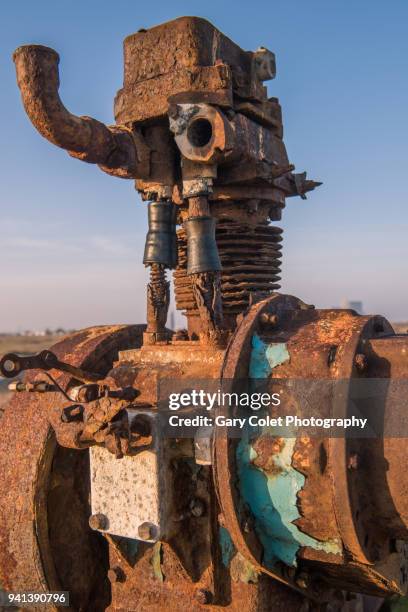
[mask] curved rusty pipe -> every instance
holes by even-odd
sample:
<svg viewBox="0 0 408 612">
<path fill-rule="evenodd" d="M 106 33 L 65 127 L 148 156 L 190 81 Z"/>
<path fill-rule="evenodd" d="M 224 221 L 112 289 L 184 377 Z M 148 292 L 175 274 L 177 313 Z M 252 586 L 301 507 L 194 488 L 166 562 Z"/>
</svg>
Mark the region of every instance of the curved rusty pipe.
<svg viewBox="0 0 408 612">
<path fill-rule="evenodd" d="M 50 142 L 68 151 L 70 155 L 91 163 L 99 163 L 104 171 L 128 178 L 137 177 L 137 153 L 134 139 L 130 131 L 122 127 L 110 127 L 90 117 L 73 115 L 65 108 L 58 94 L 59 84 L 59 73 L 58 68 L 59 54 L 51 48 L 39 45 L 26 45 L 17 48 L 13 55 L 13 60 L 16 66 L 17 80 L 25 110 L 36 129 Z"/>
</svg>

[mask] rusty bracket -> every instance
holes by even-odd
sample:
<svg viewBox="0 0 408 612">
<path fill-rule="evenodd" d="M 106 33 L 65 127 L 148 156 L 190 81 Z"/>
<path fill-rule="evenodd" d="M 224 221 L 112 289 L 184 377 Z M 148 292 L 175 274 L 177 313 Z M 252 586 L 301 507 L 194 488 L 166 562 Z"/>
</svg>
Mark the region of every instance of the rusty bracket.
<svg viewBox="0 0 408 612">
<path fill-rule="evenodd" d="M 0 361 L 0 373 L 7 378 L 14 378 L 26 370 L 34 369 L 38 369 L 47 371 L 53 369 L 59 370 L 70 374 L 77 379 L 84 382 L 95 382 L 101 379 L 100 374 L 91 373 L 83 370 L 70 364 L 60 361 L 54 353 L 48 350 L 44 350 L 37 354 L 25 356 L 14 353 L 5 354 Z"/>
</svg>

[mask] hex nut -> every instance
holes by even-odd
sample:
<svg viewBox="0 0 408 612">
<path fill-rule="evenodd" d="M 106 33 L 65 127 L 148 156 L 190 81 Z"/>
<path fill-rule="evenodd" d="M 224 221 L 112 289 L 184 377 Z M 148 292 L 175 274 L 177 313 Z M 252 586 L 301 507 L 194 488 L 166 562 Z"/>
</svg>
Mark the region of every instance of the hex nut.
<svg viewBox="0 0 408 612">
<path fill-rule="evenodd" d="M 94 530 L 106 530 L 108 526 L 109 522 L 107 517 L 104 514 L 100 513 L 96 513 L 98 514 L 91 515 L 89 519 L 89 526 Z"/>
<path fill-rule="evenodd" d="M 349 455 L 347 465 L 348 469 L 358 469 L 359 465 L 359 456 L 357 453 L 353 453 Z"/>
<path fill-rule="evenodd" d="M 202 517 L 205 511 L 205 506 L 203 502 L 199 499 L 195 498 L 191 500 L 189 507 L 191 515 L 197 518 Z"/>
<path fill-rule="evenodd" d="M 264 47 L 260 47 L 254 52 L 255 68 L 255 73 L 257 77 L 261 82 L 269 80 L 274 79 L 276 75 L 276 61 L 275 54 Z"/>
<path fill-rule="evenodd" d="M 303 572 L 298 575 L 295 581 L 297 586 L 302 589 L 307 589 L 309 586 L 310 582 L 309 575 Z"/>
<path fill-rule="evenodd" d="M 115 566 L 109 569 L 107 574 L 108 578 L 111 583 L 124 582 L 125 580 L 125 575 L 122 569 L 118 566 Z"/>
<path fill-rule="evenodd" d="M 276 327 L 279 323 L 279 319 L 278 315 L 271 313 L 269 313 L 265 312 L 260 315 L 260 319 L 262 324 L 266 326 Z"/>
<path fill-rule="evenodd" d="M 359 372 L 363 372 L 367 369 L 368 363 L 367 356 L 362 353 L 357 353 L 354 358 L 354 363 L 356 368 Z"/>
<path fill-rule="evenodd" d="M 152 523 L 148 522 L 145 522 L 138 526 L 138 533 L 139 537 L 143 540 L 151 540 L 155 538 L 157 532 L 156 528 Z"/>
</svg>

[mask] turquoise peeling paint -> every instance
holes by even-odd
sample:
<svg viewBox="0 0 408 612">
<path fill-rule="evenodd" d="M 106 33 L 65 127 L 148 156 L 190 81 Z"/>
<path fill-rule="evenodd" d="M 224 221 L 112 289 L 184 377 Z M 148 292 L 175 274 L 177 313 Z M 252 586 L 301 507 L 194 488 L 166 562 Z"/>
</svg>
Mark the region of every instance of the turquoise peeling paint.
<svg viewBox="0 0 408 612">
<path fill-rule="evenodd" d="M 235 555 L 236 551 L 230 535 L 227 529 L 221 526 L 219 530 L 219 541 L 221 550 L 223 566 L 229 567 L 232 557 Z"/>
<path fill-rule="evenodd" d="M 302 532 L 294 523 L 300 516 L 297 506 L 297 496 L 305 484 L 305 476 L 293 468 L 291 464 L 296 438 L 285 438 L 280 452 L 274 455 L 274 465 L 276 469 L 269 474 L 252 463 L 257 456 L 255 449 L 251 446 L 251 438 L 259 435 L 281 436 L 282 432 L 277 428 L 252 429 L 248 427 L 237 447 L 236 455 L 240 490 L 243 502 L 249 506 L 255 520 L 255 529 L 264 549 L 264 565 L 271 568 L 279 560 L 291 566 L 297 566 L 297 554 L 300 548 L 306 546 L 314 549 L 336 554 L 341 552 L 340 542 L 334 541 L 322 542 Z M 289 360 L 290 356 L 285 343 L 264 343 L 258 335 L 253 334 L 249 373 L 251 379 L 267 378 L 275 367 Z"/>
<path fill-rule="evenodd" d="M 303 488 L 305 481 L 305 476 L 290 466 L 296 439 L 286 437 L 284 446 L 279 454 L 274 455 L 274 463 L 278 471 L 271 474 L 265 472 L 251 462 L 258 456 L 249 441 L 249 430 L 240 442 L 237 449 L 237 460 L 240 492 L 244 501 L 248 504 L 255 519 L 255 529 L 264 548 L 264 557 L 263 562 L 266 567 L 272 567 L 278 559 L 291 566 L 297 566 L 297 553 L 301 547 L 306 546 L 314 549 L 336 554 L 342 552 L 338 542 L 322 542 L 302 532 L 293 522 L 300 517 L 297 505 L 297 494 Z M 269 428 L 266 435 L 274 435 Z"/>
<path fill-rule="evenodd" d="M 254 334 L 252 341 L 252 349 L 249 368 L 249 378 L 267 378 L 271 372 L 273 368 L 290 360 L 290 356 L 285 343 L 272 343 L 268 345 L 264 343 L 258 335 Z"/>
</svg>

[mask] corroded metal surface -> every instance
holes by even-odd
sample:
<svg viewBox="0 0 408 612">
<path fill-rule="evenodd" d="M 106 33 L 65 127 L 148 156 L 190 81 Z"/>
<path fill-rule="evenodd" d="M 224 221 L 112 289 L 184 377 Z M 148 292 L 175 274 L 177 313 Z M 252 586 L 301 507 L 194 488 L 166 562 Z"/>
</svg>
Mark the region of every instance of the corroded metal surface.
<svg viewBox="0 0 408 612">
<path fill-rule="evenodd" d="M 240 504 L 239 493 L 235 483 L 237 472 L 235 468 L 235 457 L 237 445 L 237 440 L 229 438 L 227 432 L 224 428 L 217 428 L 215 432 L 214 461 L 215 479 L 219 492 L 224 524 L 228 526 L 230 534 L 236 548 L 254 567 L 295 588 L 294 576 L 283 572 L 282 568 L 277 567 L 272 570 L 262 566 L 262 546 L 253 528 L 248 530 L 243 529 L 244 516 L 239 516 L 238 509 Z M 234 381 L 242 381 L 247 379 L 249 375 L 249 360 L 252 335 L 257 328 L 259 316 L 273 310 L 274 302 L 278 302 L 278 310 L 297 306 L 300 301 L 290 296 L 284 296 L 280 303 L 278 295 L 264 300 L 253 306 L 237 328 L 227 349 L 222 370 L 222 378 L 228 382 L 228 390 L 233 390 Z"/>
<path fill-rule="evenodd" d="M 366 447 L 372 448 L 373 444 L 354 438 L 348 440 L 345 436 L 315 437 L 299 432 L 296 438 L 274 438 L 273 429 L 253 433 L 247 442 L 229 439 L 222 429 L 216 432 L 215 449 L 215 471 L 225 523 L 238 550 L 257 567 L 263 566 L 263 570 L 279 573 L 282 567 L 278 562 L 267 566 L 268 554 L 276 556 L 289 565 L 290 548 L 289 539 L 296 536 L 298 544 L 295 582 L 300 571 L 306 572 L 311 588 L 315 571 L 325 575 L 328 582 L 348 589 L 353 581 L 358 582 L 361 591 L 376 595 L 406 591 L 405 574 L 406 557 L 404 550 L 391 554 L 387 545 L 395 535 L 394 526 L 400 513 L 388 506 L 389 521 L 376 530 L 369 527 L 369 511 L 373 527 L 377 520 L 374 503 L 367 501 L 371 494 L 383 499 L 386 492 L 382 486 L 374 492 L 368 484 L 370 472 L 377 481 L 384 467 L 378 453 L 371 452 L 370 469 L 366 460 L 364 473 L 354 468 L 353 458 Z M 344 417 L 349 413 L 352 384 L 362 376 L 353 356 L 361 353 L 368 339 L 393 334 L 390 326 L 382 317 L 361 317 L 350 311 L 321 311 L 303 308 L 300 302 L 285 307 L 284 298 L 277 296 L 254 305 L 238 328 L 227 351 L 222 374 L 233 390 L 249 376 L 266 377 L 269 391 L 281 389 L 282 406 L 271 415 L 299 414 Z M 251 350 L 254 359 L 262 359 L 262 340 L 269 349 L 269 366 L 265 368 L 250 362 Z M 252 510 L 255 529 L 245 530 L 246 517 L 242 497 Z M 280 509 L 279 529 L 276 522 L 268 524 L 268 506 L 277 508 L 276 503 Z M 275 534 L 275 542 L 286 542 L 281 549 L 272 543 L 270 550 L 264 529 Z M 288 463 L 285 452 L 291 440 L 293 445 Z M 292 489 L 298 490 L 295 503 L 290 503 Z M 387 439 L 384 444 L 392 456 L 391 445 Z M 353 494 L 353 484 L 357 477 L 359 485 Z M 256 483 L 261 472 L 266 479 Z M 373 339 L 372 344 L 388 341 Z M 289 381 L 289 387 L 282 386 L 283 381 Z M 296 534 L 293 530 L 294 525 L 301 531 Z M 335 387 L 327 384 L 332 379 Z M 361 532 L 364 523 L 367 531 Z"/>
<path fill-rule="evenodd" d="M 60 100 L 58 93 L 59 81 L 58 69 L 59 55 L 52 49 L 38 45 L 26 45 L 18 48 L 14 53 L 13 58 L 16 65 L 17 77 L 25 109 L 32 122 L 42 135 L 56 145 L 69 151 L 71 155 L 92 163 L 98 163 L 123 176 L 132 176 L 138 165 L 138 156 L 140 152 L 136 150 L 135 143 L 130 132 L 124 129 L 109 128 L 100 122 L 89 117 L 78 117 L 69 113 Z"/>
<path fill-rule="evenodd" d="M 247 224 L 222 218 L 218 220 L 216 232 L 216 239 L 222 265 L 221 280 L 221 291 L 224 311 L 226 315 L 238 314 L 250 304 L 251 293 L 268 292 L 279 289 L 282 229 L 264 224 L 254 225 L 249 215 Z M 187 251 L 184 230 L 180 229 L 178 233 L 179 257 L 179 266 L 174 273 L 175 294 L 178 308 L 182 310 L 187 310 L 190 316 L 194 316 L 197 307 L 190 280 L 186 273 Z"/>
<path fill-rule="evenodd" d="M 165 328 L 170 300 L 170 285 L 166 278 L 164 267 L 158 264 L 151 264 L 150 281 L 147 287 L 147 325 L 146 334 L 154 334 L 155 339 L 165 339 L 166 335 Z"/>
<path fill-rule="evenodd" d="M 116 126 L 107 126 L 89 117 L 77 117 L 68 112 L 59 98 L 58 53 L 46 47 L 32 44 L 18 48 L 13 56 L 24 106 L 34 126 L 50 141 L 82 160 L 99 164 L 102 170 L 117 176 L 136 179 L 136 186 L 144 200 L 153 200 L 153 207 L 164 210 L 176 204 L 179 224 L 184 224 L 179 251 L 181 256 L 176 276 L 177 307 L 186 311 L 190 336 L 199 336 L 213 344 L 223 344 L 227 332 L 235 327 L 235 315 L 243 312 L 248 305 L 250 294 L 269 293 L 278 287 L 280 229 L 269 226 L 269 221 L 279 219 L 287 197 L 304 194 L 320 184 L 306 179 L 306 173 L 294 174 L 283 141 L 282 116 L 278 99 L 268 97 L 264 81 L 275 78 L 275 54 L 263 47 L 253 52 L 243 50 L 207 21 L 196 17 L 183 17 L 148 30 L 142 30 L 126 38 L 124 46 L 124 85 L 115 99 Z M 144 263 L 174 268 L 175 245 L 161 245 L 161 251 Z M 153 280 L 149 285 L 149 320 L 158 315 L 153 304 L 164 301 Z M 146 342 L 163 341 L 164 333 L 148 331 Z M 146 244 L 151 251 L 151 235 L 149 231 Z M 217 221 L 217 240 L 212 236 Z M 222 316 L 225 301 L 226 317 Z"/>
<path fill-rule="evenodd" d="M 151 448 L 141 451 L 135 455 L 122 457 L 120 461 L 106 449 L 96 446 L 90 449 L 91 475 L 91 493 L 92 515 L 101 514 L 104 518 L 104 524 L 95 528 L 108 533 L 118 536 L 149 541 L 156 541 L 163 538 L 165 531 L 163 520 L 165 515 L 164 510 L 161 506 L 165 499 L 163 486 L 166 482 L 166 473 L 163 469 L 159 469 L 159 462 L 161 458 L 155 448 Z M 144 523 L 146 527 L 143 533 L 140 528 Z"/>
<path fill-rule="evenodd" d="M 79 491 L 87 489 L 86 460 L 82 454 L 74 455 L 74 463 L 58 449 L 47 415 L 47 401 L 41 396 L 15 397 L 10 401 L 1 420 L 0 455 L 1 472 L 0 519 L 0 574 L 3 588 L 11 590 L 58 590 L 61 578 L 65 578 L 72 593 L 73 604 L 84 605 L 94 596 L 97 607 L 98 597 L 92 593 L 97 584 L 103 598 L 103 566 L 101 575 L 98 565 L 101 554 L 99 543 L 94 541 L 80 521 L 86 520 L 86 499 Z M 52 348 L 60 359 L 81 367 L 95 368 L 102 375 L 106 373 L 119 349 L 140 342 L 142 328 L 137 326 L 107 326 L 80 331 L 58 343 Z M 60 384 L 68 384 L 69 377 L 63 375 L 57 378 Z M 67 520 L 65 502 L 71 501 L 70 515 Z M 71 555 L 77 565 L 63 562 Z M 53 401 L 60 402 L 57 394 Z M 33 373 L 27 380 L 35 379 Z M 56 469 L 59 461 L 62 469 Z"/>
<path fill-rule="evenodd" d="M 216 609 L 261 611 L 318 608 L 328 602 L 339 610 L 339 590 L 385 595 L 406 592 L 408 571 L 407 482 L 400 472 L 407 453 L 402 440 L 308 435 L 309 431 L 293 428 L 285 435 L 266 423 L 255 430 L 247 427 L 240 438 L 229 437 L 226 428 L 202 426 L 203 444 L 198 435 L 165 437 L 151 424 L 162 417 L 163 389 L 179 386 L 223 385 L 224 391 L 251 390 L 260 382 L 283 401 L 260 413 L 269 418 L 306 413 L 347 419 L 357 386 L 371 377 L 386 381 L 377 407 L 380 420 L 398 429 L 404 389 L 393 387 L 389 381 L 408 378 L 406 338 L 396 336 L 382 317 L 362 317 L 348 310 L 317 310 L 294 297 L 274 294 L 279 286 L 282 230 L 270 223 L 280 219 L 288 197 L 304 195 L 320 184 L 293 170 L 283 140 L 282 112 L 277 98 L 269 98 L 263 82 L 276 76 L 275 56 L 267 48 L 246 52 L 204 19 L 187 16 L 129 36 L 124 43 L 124 85 L 115 99 L 116 126 L 106 126 L 92 118 L 72 116 L 59 99 L 58 54 L 37 44 L 18 48 L 13 56 L 26 113 L 42 135 L 80 160 L 95 163 L 114 176 L 134 179 L 143 201 L 151 201 L 144 262 L 151 267 L 147 295 L 147 326 L 90 328 L 61 341 L 49 358 L 5 356 L 1 366 L 65 371 L 49 383 L 32 374 L 13 388 L 30 394 L 11 401 L 1 422 L 0 465 L 5 476 L 1 483 L 0 566 L 3 587 L 18 589 L 70 589 L 73 609 L 104 610 Z M 165 270 L 175 268 L 178 250 L 178 264 L 174 274 L 176 305 L 187 314 L 188 328 L 174 334 L 166 326 L 170 292 Z M 93 513 L 90 517 L 88 446 L 93 448 Z M 217 416 L 230 417 L 238 411 L 234 404 L 216 408 Z M 372 400 L 362 392 L 362 414 Z M 149 452 L 150 469 L 142 462 Z"/>
</svg>

